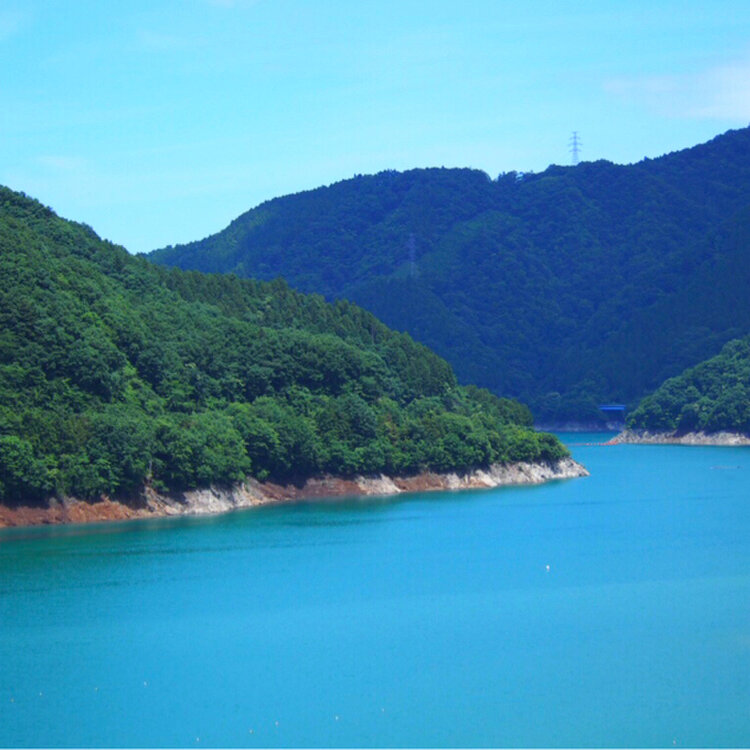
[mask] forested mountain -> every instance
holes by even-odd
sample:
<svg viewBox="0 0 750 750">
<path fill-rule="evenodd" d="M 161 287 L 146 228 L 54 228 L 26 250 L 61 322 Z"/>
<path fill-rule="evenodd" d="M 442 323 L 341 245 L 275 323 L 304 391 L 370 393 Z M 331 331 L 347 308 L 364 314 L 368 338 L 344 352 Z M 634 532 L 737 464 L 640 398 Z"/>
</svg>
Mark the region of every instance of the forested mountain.
<svg viewBox="0 0 750 750">
<path fill-rule="evenodd" d="M 50 495 L 70 494 L 83 498 L 136 492 L 145 482 L 158 488 L 177 489 L 238 480 L 244 477 L 299 479 L 323 472 L 347 475 L 363 472 L 411 473 L 422 469 L 464 469 L 502 461 L 552 459 L 568 454 L 554 436 L 534 433 L 528 408 L 473 387 L 458 387 L 451 366 L 406 334 L 393 332 L 368 313 L 348 302 L 326 303 L 322 297 L 299 294 L 280 281 L 268 283 L 162 268 L 99 239 L 89 227 L 63 220 L 35 200 L 0 187 L 0 503 L 42 501 Z"/>
<path fill-rule="evenodd" d="M 460 379 L 529 401 L 539 419 L 596 418 L 601 400 L 634 403 L 670 375 L 719 351 L 722 344 L 750 331 L 750 128 L 730 132 L 693 148 L 623 167 L 602 160 L 573 167 L 552 166 L 540 174 L 509 173 L 492 180 L 485 173 L 466 169 L 426 169 L 361 176 L 319 189 L 271 200 L 240 216 L 221 232 L 199 242 L 156 250 L 150 257 L 161 264 L 268 279 L 281 276 L 298 289 L 356 301 L 394 328 L 405 330 L 452 363 Z"/>
<path fill-rule="evenodd" d="M 750 337 L 726 343 L 719 354 L 687 370 L 678 376 L 667 380 L 652 394 L 646 397 L 629 417 L 627 425 L 630 429 L 681 433 L 726 431 L 750 434 Z"/>
</svg>

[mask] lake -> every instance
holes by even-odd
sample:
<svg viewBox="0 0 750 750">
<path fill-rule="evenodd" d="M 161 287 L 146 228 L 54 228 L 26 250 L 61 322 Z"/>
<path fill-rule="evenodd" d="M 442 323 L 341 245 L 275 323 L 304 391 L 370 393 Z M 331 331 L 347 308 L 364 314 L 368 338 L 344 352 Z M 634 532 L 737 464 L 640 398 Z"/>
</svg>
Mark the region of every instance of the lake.
<svg viewBox="0 0 750 750">
<path fill-rule="evenodd" d="M 170 519 L 103 525 L 0 531 L 0 746 L 747 746 L 750 742 L 750 448 L 572 445 L 573 455 L 590 469 L 592 477 L 537 486 L 278 506 L 201 519 Z M 570 443 L 604 440 L 601 435 L 562 435 Z"/>
</svg>

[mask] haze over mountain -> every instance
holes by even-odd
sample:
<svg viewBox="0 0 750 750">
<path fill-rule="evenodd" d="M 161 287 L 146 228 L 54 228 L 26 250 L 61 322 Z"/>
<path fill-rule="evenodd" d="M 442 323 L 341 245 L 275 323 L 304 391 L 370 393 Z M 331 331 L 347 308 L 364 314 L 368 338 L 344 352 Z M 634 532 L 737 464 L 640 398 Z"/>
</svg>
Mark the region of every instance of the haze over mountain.
<svg viewBox="0 0 750 750">
<path fill-rule="evenodd" d="M 628 166 L 599 161 L 570 167 L 552 166 L 540 174 L 508 173 L 493 179 L 481 171 L 465 169 L 419 169 L 356 177 L 325 187 L 268 201 L 238 217 L 226 229 L 203 240 L 153 251 L 149 258 L 161 264 L 266 279 L 282 276 L 297 289 L 358 302 L 392 327 L 407 331 L 452 363 L 460 382 L 475 382 L 500 394 L 523 398 L 541 420 L 596 419 L 600 401 L 622 401 L 631 406 L 664 379 L 717 352 L 722 344 L 750 329 L 750 128 L 727 132 L 702 145 Z"/>
</svg>

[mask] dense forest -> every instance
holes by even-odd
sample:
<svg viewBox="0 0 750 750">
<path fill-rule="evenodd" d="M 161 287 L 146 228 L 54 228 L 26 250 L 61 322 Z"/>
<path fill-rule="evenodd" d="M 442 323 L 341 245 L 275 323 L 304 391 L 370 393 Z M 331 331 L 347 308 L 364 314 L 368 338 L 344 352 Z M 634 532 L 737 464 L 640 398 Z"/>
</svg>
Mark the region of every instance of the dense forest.
<svg viewBox="0 0 750 750">
<path fill-rule="evenodd" d="M 621 401 L 631 406 L 669 376 L 718 352 L 724 342 L 747 334 L 750 325 L 750 128 L 730 132 L 693 148 L 624 167 L 600 160 L 571 167 L 552 166 L 540 174 L 507 173 L 493 179 L 483 172 L 466 169 L 420 169 L 356 177 L 330 186 L 269 201 L 235 219 L 226 229 L 202 241 L 155 251 L 150 258 L 162 264 L 267 279 L 283 276 L 294 288 L 323 294 L 327 299 L 351 299 L 437 352 L 452 364 L 461 382 L 474 382 L 502 395 L 518 397 L 531 405 L 538 420 L 596 419 L 600 401 Z"/>
<path fill-rule="evenodd" d="M 92 499 L 103 494 L 128 496 L 147 483 L 166 490 L 237 481 L 249 476 L 291 481 L 326 472 L 344 475 L 373 472 L 410 473 L 425 469 L 462 469 L 515 460 L 553 460 L 568 454 L 554 436 L 533 432 L 528 408 L 474 387 L 459 387 L 450 365 L 406 334 L 393 332 L 367 312 L 348 302 L 326 303 L 322 297 L 294 292 L 283 281 L 259 282 L 160 267 L 99 239 L 91 228 L 62 219 L 33 199 L 0 187 L 0 501 L 9 504 L 40 502 L 56 494 Z"/>
<path fill-rule="evenodd" d="M 726 431 L 750 434 L 750 337 L 726 343 L 719 354 L 685 371 L 678 376 L 667 380 L 652 394 L 646 397 L 628 417 L 627 425 L 630 429 L 671 432 L 681 434 L 698 431 L 709 432 Z"/>
</svg>

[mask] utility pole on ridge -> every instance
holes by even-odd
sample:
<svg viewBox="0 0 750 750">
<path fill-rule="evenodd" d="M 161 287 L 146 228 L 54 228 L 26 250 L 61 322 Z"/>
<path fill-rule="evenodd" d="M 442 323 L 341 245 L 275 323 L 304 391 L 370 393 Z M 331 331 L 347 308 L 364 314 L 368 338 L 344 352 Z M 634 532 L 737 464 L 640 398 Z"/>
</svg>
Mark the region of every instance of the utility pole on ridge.
<svg viewBox="0 0 750 750">
<path fill-rule="evenodd" d="M 579 162 L 579 154 L 581 147 L 581 143 L 577 131 L 573 131 L 572 135 L 569 141 L 569 150 L 571 154 L 572 159 L 572 163 L 575 167 Z"/>
</svg>

